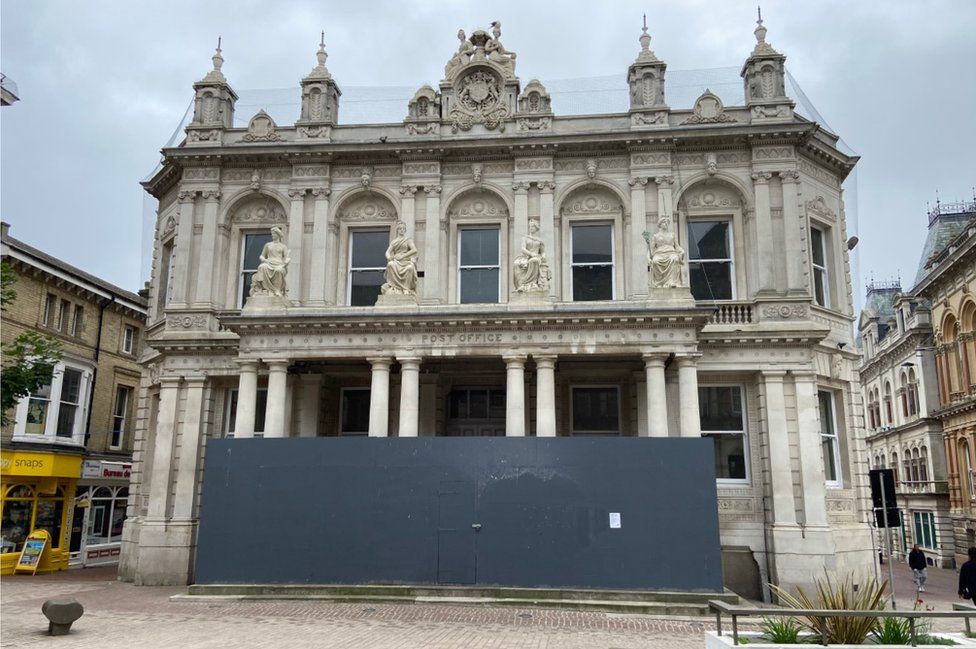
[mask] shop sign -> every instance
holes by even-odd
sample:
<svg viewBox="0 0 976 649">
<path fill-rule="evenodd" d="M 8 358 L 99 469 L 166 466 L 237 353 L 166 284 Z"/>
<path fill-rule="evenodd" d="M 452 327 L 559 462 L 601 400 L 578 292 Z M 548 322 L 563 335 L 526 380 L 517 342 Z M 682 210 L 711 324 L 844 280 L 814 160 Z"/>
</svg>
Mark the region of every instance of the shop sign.
<svg viewBox="0 0 976 649">
<path fill-rule="evenodd" d="M 0 452 L 0 469 L 4 475 L 40 477 L 57 477 L 78 478 L 80 469 L 81 457 L 73 455 L 61 455 L 53 453 L 17 451 L 5 451 Z"/>
<path fill-rule="evenodd" d="M 81 478 L 88 478 L 129 480 L 131 473 L 131 463 L 114 462 L 97 460 L 85 460 L 83 464 Z"/>
</svg>

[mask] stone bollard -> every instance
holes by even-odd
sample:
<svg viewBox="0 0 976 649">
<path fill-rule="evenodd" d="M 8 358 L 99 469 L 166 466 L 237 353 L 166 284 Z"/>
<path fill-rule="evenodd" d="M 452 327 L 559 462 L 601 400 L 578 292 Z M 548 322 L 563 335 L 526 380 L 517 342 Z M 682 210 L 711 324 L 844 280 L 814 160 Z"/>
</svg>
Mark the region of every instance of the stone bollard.
<svg viewBox="0 0 976 649">
<path fill-rule="evenodd" d="M 84 611 L 83 605 L 73 598 L 49 599 L 42 604 L 42 612 L 49 621 L 48 634 L 54 636 L 65 635 L 69 632 L 71 625 L 83 615 Z"/>
</svg>

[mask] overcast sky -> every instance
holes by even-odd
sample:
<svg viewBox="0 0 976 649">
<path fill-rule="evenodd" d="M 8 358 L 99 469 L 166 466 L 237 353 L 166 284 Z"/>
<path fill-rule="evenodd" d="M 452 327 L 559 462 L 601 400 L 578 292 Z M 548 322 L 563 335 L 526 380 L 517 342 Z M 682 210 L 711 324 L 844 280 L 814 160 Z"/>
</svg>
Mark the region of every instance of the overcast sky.
<svg viewBox="0 0 976 649">
<path fill-rule="evenodd" d="M 504 46 L 517 53 L 521 80 L 624 74 L 637 53 L 641 13 L 647 12 L 653 49 L 671 70 L 740 66 L 754 45 L 754 0 L 592 1 L 335 1 L 84 1 L 2 0 L 0 7 L 0 69 L 18 84 L 21 101 L 0 111 L 0 214 L 13 236 L 132 291 L 142 286 L 141 248 L 144 195 L 138 183 L 158 164 L 160 148 L 175 130 L 192 96 L 191 85 L 208 71 L 217 35 L 223 35 L 224 73 L 236 89 L 291 87 L 312 68 L 320 30 L 325 29 L 330 71 L 340 84 L 417 86 L 438 81 L 456 45 L 456 29 L 487 28 L 492 20 L 502 21 Z M 763 13 L 770 43 L 788 57 L 787 67 L 827 123 L 861 156 L 857 177 L 861 275 L 854 289 L 858 294 L 872 271 L 878 280 L 902 276 L 905 289 L 912 283 L 926 229 L 925 208 L 939 190 L 943 200 L 971 199 L 976 177 L 976 85 L 974 81 L 976 1 L 763 0 Z"/>
</svg>

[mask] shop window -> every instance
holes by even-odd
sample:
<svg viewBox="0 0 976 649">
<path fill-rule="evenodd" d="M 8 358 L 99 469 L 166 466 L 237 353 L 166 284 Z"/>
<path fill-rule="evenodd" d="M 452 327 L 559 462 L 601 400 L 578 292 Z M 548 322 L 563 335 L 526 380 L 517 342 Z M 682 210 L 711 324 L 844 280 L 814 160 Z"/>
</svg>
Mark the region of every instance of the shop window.
<svg viewBox="0 0 976 649">
<path fill-rule="evenodd" d="M 260 264 L 260 256 L 265 245 L 271 241 L 271 235 L 263 233 L 255 233 L 251 234 L 244 234 L 242 244 L 240 279 L 240 293 L 238 301 L 239 307 L 243 307 L 249 296 L 252 279 Z"/>
<path fill-rule="evenodd" d="M 827 235 L 823 229 L 813 225 L 810 229 L 811 254 L 812 260 L 814 297 L 817 304 L 828 308 L 830 299 L 825 246 Z"/>
<path fill-rule="evenodd" d="M 921 546 L 927 548 L 932 549 L 936 549 L 936 531 L 934 519 L 934 514 L 931 512 L 925 512 L 913 511 L 914 534 L 915 542 Z"/>
<path fill-rule="evenodd" d="M 122 529 L 126 516 L 128 489 L 123 487 L 113 487 L 95 487 L 90 499 L 88 519 L 88 526 L 86 532 L 86 545 L 94 545 L 121 542 Z"/>
<path fill-rule="evenodd" d="M 700 419 L 702 437 L 712 437 L 714 445 L 716 478 L 721 481 L 744 481 L 748 478 L 746 431 L 742 388 L 738 386 L 699 386 Z"/>
<path fill-rule="evenodd" d="M 36 506 L 33 530 L 45 530 L 50 534 L 52 550 L 61 547 L 61 534 L 64 506 L 64 495 L 60 487 L 57 494 L 49 497 L 39 495 Z"/>
<path fill-rule="evenodd" d="M 572 301 L 614 300 L 614 275 L 613 228 L 611 224 L 583 224 L 571 226 L 572 245 Z"/>
<path fill-rule="evenodd" d="M 225 417 L 225 436 L 230 437 L 234 435 L 236 420 L 236 414 L 239 392 L 236 388 L 229 391 L 227 402 Z M 267 390 L 263 388 L 257 390 L 255 409 L 255 434 L 263 434 L 265 427 L 265 419 L 267 403 Z"/>
<path fill-rule="evenodd" d="M 492 228 L 464 228 L 459 230 L 458 257 L 459 261 L 458 272 L 458 303 L 497 303 L 499 298 L 500 265 L 499 230 L 496 226 Z"/>
<path fill-rule="evenodd" d="M 132 388 L 124 386 L 117 386 L 114 409 L 110 445 L 111 448 L 116 449 L 121 448 L 126 430 L 126 425 Z"/>
<path fill-rule="evenodd" d="M 363 436 L 368 434 L 369 426 L 370 392 L 369 388 L 341 388 L 340 436 Z"/>
<path fill-rule="evenodd" d="M 573 434 L 620 434 L 620 403 L 619 386 L 573 386 L 571 390 L 571 396 L 572 430 Z"/>
<path fill-rule="evenodd" d="M 384 276 L 387 261 L 385 255 L 389 242 L 389 233 L 385 230 L 380 231 L 352 231 L 350 237 L 350 257 L 348 287 L 349 306 L 374 306 L 380 293 L 380 288 L 385 281 Z"/>
<path fill-rule="evenodd" d="M 825 476 L 827 484 L 831 486 L 840 486 L 841 479 L 840 470 L 840 457 L 839 442 L 836 425 L 834 397 L 833 392 L 822 390 L 818 392 L 821 436 Z"/>
<path fill-rule="evenodd" d="M 689 249 L 688 254 L 691 291 L 696 300 L 730 300 L 735 298 L 734 283 L 734 268 L 731 224 L 731 220 L 696 220 L 688 223 L 688 233 Z"/>
<path fill-rule="evenodd" d="M 126 325 L 123 330 L 122 351 L 128 354 L 134 354 L 136 347 L 138 333 L 136 328 L 128 325 Z"/>
<path fill-rule="evenodd" d="M 83 331 L 84 309 L 81 305 L 76 305 L 74 309 L 74 315 L 71 327 L 71 336 L 78 336 Z"/>
<path fill-rule="evenodd" d="M 2 522 L 0 522 L 0 553 L 21 552 L 23 545 L 31 530 L 31 519 L 34 502 L 34 493 L 30 486 L 24 485 L 18 485 L 10 488 L 4 496 L 2 507 Z"/>
<path fill-rule="evenodd" d="M 54 326 L 55 320 L 54 320 L 58 303 L 57 298 L 54 294 L 47 294 L 44 306 L 42 321 L 43 325 L 50 327 Z"/>
</svg>

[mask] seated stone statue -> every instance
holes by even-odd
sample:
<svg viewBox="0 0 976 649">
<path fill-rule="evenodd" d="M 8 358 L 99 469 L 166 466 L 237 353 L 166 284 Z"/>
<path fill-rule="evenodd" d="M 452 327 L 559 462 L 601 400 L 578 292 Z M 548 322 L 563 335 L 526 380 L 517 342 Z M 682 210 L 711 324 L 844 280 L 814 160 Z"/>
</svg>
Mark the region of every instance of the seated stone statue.
<svg viewBox="0 0 976 649">
<path fill-rule="evenodd" d="M 688 286 L 683 279 L 684 270 L 685 252 L 679 244 L 676 236 L 671 230 L 671 218 L 663 215 L 658 222 L 658 230 L 650 239 L 649 264 L 651 268 L 651 287 L 656 288 L 671 288 Z"/>
<path fill-rule="evenodd" d="M 284 297 L 286 293 L 286 281 L 287 267 L 290 262 L 289 250 L 286 245 L 282 243 L 283 231 L 281 227 L 275 225 L 271 230 L 272 241 L 265 244 L 259 257 L 260 263 L 252 278 L 249 296 L 263 296 Z"/>
<path fill-rule="evenodd" d="M 450 78 L 453 72 L 470 61 L 474 48 L 472 44 L 467 40 L 464 30 L 459 30 L 457 36 L 460 42 L 458 50 L 447 63 L 445 67 L 445 78 Z"/>
<path fill-rule="evenodd" d="M 519 292 L 548 292 L 551 275 L 545 256 L 544 243 L 537 235 L 539 230 L 539 222 L 532 219 L 529 223 L 529 234 L 523 238 L 521 253 L 516 259 L 513 265 L 513 274 L 515 290 Z"/>
<path fill-rule="evenodd" d="M 385 254 L 388 263 L 384 275 L 386 282 L 381 287 L 381 292 L 384 296 L 388 294 L 411 295 L 416 295 L 418 278 L 416 264 L 416 258 L 418 251 L 413 240 L 406 235 L 406 224 L 399 220 L 396 225 L 396 235 L 391 241 Z"/>
</svg>

